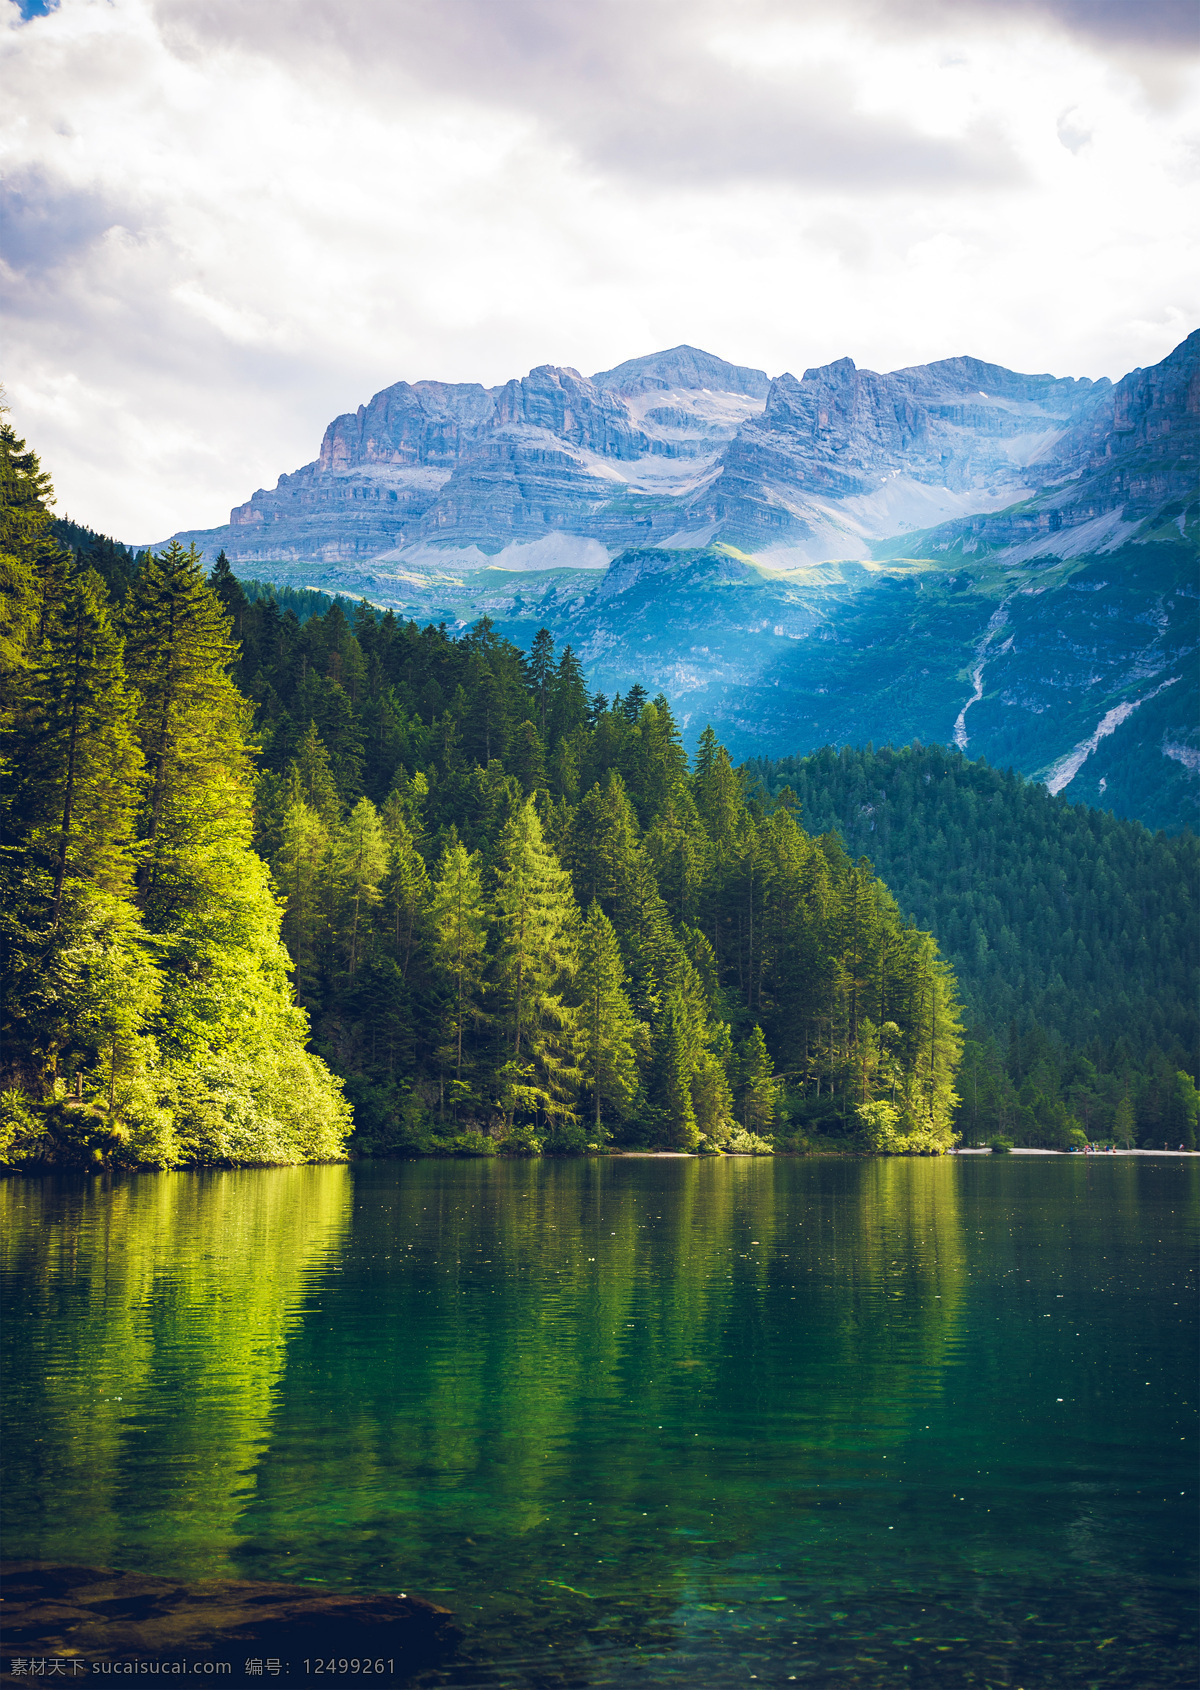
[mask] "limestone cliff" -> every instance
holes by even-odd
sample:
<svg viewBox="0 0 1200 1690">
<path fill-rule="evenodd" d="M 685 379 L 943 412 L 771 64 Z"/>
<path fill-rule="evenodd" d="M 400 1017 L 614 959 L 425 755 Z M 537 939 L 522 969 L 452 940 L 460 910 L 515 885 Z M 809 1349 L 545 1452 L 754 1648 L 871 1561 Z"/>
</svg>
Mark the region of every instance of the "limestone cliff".
<svg viewBox="0 0 1200 1690">
<path fill-rule="evenodd" d="M 709 720 L 738 754 L 799 752 L 831 742 L 947 741 L 1159 826 L 1195 822 L 1200 768 L 1196 567 L 1200 546 L 1200 332 L 1157 365 L 1112 383 L 1019 374 L 966 357 L 879 374 L 842 361 L 774 378 L 682 346 L 592 376 L 544 365 L 498 388 L 402 381 L 329 426 L 318 458 L 235 510 L 229 527 L 193 538 L 212 556 L 222 544 L 241 574 L 358 595 L 421 620 L 468 624 L 484 614 L 525 646 L 541 625 L 575 646 L 600 687 L 666 692 L 692 740 Z"/>
<path fill-rule="evenodd" d="M 1066 436 L 1093 428 L 1110 383 L 1020 375 L 965 357 L 880 375 L 845 360 L 777 379 L 683 345 L 585 378 L 573 369 L 544 365 L 497 388 L 426 381 L 397 383 L 328 426 L 317 459 L 233 509 L 228 528 L 193 537 L 213 552 L 222 545 L 234 563 L 363 561 L 374 557 L 428 567 L 431 548 L 450 568 L 510 549 L 557 542 L 560 562 L 577 562 L 587 541 L 611 556 L 630 545 L 692 546 L 717 539 L 752 552 L 784 550 L 777 563 L 868 555 L 873 540 L 963 514 L 990 511 L 1036 492 L 1045 478 L 1039 466 Z"/>
</svg>

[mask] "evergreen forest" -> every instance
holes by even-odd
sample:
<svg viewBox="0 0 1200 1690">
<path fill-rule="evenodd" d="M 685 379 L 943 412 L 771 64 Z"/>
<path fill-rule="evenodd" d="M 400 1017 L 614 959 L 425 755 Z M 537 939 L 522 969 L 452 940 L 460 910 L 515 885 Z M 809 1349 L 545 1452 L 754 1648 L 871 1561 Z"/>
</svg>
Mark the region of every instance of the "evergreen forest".
<svg viewBox="0 0 1200 1690">
<path fill-rule="evenodd" d="M 929 935 L 904 919 L 869 864 L 802 830 L 789 794 L 757 800 L 710 731 L 690 768 L 666 698 L 590 696 L 578 660 L 541 631 L 524 654 L 484 621 L 460 635 L 337 603 L 303 621 L 269 593 L 250 598 L 222 557 L 207 577 L 196 554 L 174 545 L 137 558 L 85 530 L 54 535 L 47 477 L 9 427 L 4 436 L 4 1023 L 9 1160 L 109 1158 L 158 1163 L 288 1161 L 341 1153 L 352 1103 L 357 1151 L 566 1152 L 608 1145 L 757 1152 L 822 1134 L 881 1149 L 938 1151 L 950 1144 L 961 1043 L 953 977 Z"/>
<path fill-rule="evenodd" d="M 1168 839 L 939 749 L 846 751 L 737 769 L 709 729 L 690 763 L 666 697 L 593 695 L 574 653 L 540 630 L 526 653 L 483 620 L 465 632 L 423 625 L 313 592 L 275 590 L 175 545 L 143 555 L 52 514 L 48 478 L 8 425 L 3 430 L 2 594 L 3 1156 L 9 1163 L 242 1164 L 332 1159 L 349 1154 L 532 1154 L 618 1147 L 710 1152 L 819 1148 L 928 1152 L 998 1136 L 1064 1148 L 1093 1137 L 1195 1143 L 1195 839 Z"/>
<path fill-rule="evenodd" d="M 746 773 L 767 792 L 794 791 L 809 829 L 836 832 L 849 852 L 868 855 L 904 910 L 934 935 L 956 974 L 967 1026 L 956 1124 L 968 1143 L 1008 1133 L 1024 1143 L 1058 1146 L 1076 1124 L 1091 1138 L 1131 1145 L 1196 1144 L 1196 1080 L 1200 1071 L 1200 843 L 1192 832 L 1153 833 L 1139 822 L 1052 796 L 1044 786 L 943 747 L 826 748 L 807 757 L 751 764 Z"/>
<path fill-rule="evenodd" d="M 0 973 L 3 1058 L 0 1152 L 8 1163 L 274 1163 L 340 1158 L 351 1120 L 340 1082 L 308 1047 L 309 1025 L 294 997 L 276 897 L 266 865 L 252 848 L 255 768 L 249 707 L 230 676 L 238 653 L 222 606 L 192 558 L 177 547 L 136 560 L 108 541 L 103 574 L 52 533 L 49 483 L 37 460 L 6 422 L 0 429 Z"/>
</svg>

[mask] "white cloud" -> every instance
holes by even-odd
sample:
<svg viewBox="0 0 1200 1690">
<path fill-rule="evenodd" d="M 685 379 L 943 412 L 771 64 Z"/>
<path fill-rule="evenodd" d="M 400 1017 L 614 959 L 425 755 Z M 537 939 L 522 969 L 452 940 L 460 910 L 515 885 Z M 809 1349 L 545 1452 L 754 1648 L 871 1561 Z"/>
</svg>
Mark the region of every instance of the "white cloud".
<svg viewBox="0 0 1200 1690">
<path fill-rule="evenodd" d="M 15 418 L 55 476 L 61 510 L 134 541 L 224 520 L 230 505 L 314 455 L 325 422 L 401 376 L 497 382 L 543 361 L 592 370 L 683 340 L 777 374 L 845 355 L 879 369 L 967 352 L 1017 368 L 1114 377 L 1163 356 L 1200 318 L 1192 204 L 1200 94 L 1194 67 L 1147 44 L 1129 73 L 1129 8 L 1109 6 L 1104 30 L 1079 33 L 1071 1 L 1023 8 L 780 4 L 773 0 L 611 0 L 574 8 L 545 0 L 238 0 L 71 0 L 29 23 L 5 0 L 6 111 L 6 382 Z M 1171 98 L 1142 69 L 1170 58 Z"/>
</svg>

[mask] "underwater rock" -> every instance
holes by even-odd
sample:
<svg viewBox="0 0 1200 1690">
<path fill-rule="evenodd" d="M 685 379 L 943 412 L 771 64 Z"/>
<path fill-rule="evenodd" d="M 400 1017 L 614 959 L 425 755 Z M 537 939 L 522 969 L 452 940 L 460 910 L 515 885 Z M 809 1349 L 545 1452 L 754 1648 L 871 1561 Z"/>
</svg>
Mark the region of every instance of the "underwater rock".
<svg viewBox="0 0 1200 1690">
<path fill-rule="evenodd" d="M 358 1592 L 247 1580 L 189 1581 L 87 1567 L 29 1562 L 6 1563 L 1 1570 L 4 1655 L 123 1661 L 188 1654 L 226 1656 L 239 1678 L 245 1655 L 278 1657 L 300 1671 L 305 1657 L 392 1658 L 396 1675 L 438 1662 L 451 1653 L 461 1635 L 449 1611 L 415 1596 L 374 1591 Z M 13 1662 L 6 1658 L 4 1680 L 10 1680 Z"/>
</svg>

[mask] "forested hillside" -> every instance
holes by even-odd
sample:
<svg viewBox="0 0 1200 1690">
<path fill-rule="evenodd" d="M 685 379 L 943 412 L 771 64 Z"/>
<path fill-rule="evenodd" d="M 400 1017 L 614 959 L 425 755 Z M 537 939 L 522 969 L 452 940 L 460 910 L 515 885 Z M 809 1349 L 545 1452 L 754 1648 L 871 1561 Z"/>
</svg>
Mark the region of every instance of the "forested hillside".
<svg viewBox="0 0 1200 1690">
<path fill-rule="evenodd" d="M 91 529 L 65 518 L 54 518 L 49 525 L 49 535 L 73 556 L 77 567 L 89 568 L 100 574 L 114 603 L 123 602 L 145 555 Z M 318 590 L 263 583 L 253 579 L 241 579 L 240 586 L 247 600 L 254 601 L 265 596 L 272 597 L 281 613 L 292 612 L 301 624 L 310 616 L 322 614 L 335 602 L 335 598 Z M 343 598 L 338 600 L 345 608 L 352 608 L 351 602 Z M 235 638 L 241 638 L 235 628 Z"/>
<path fill-rule="evenodd" d="M 1018 1110 L 1020 1093 L 1048 1123 L 1061 1102 L 1094 1134 L 1152 1143 L 1188 1141 L 1194 1129 L 1200 973 L 1200 845 L 1193 834 L 1153 834 L 1141 824 L 1053 796 L 1041 785 L 940 747 L 912 747 L 832 751 L 748 766 L 765 791 L 794 790 L 809 830 L 835 830 L 850 853 L 867 855 L 906 913 L 934 934 L 957 975 L 970 1030 L 960 1088 L 965 1096 L 959 1124 L 971 1131 L 973 1106 L 979 1130 L 1035 1131 Z"/>
<path fill-rule="evenodd" d="M 742 780 L 710 732 L 690 770 L 667 699 L 590 697 L 577 661 L 542 631 L 525 655 L 483 621 L 460 638 L 360 607 L 349 620 L 338 604 L 301 626 L 265 598 L 251 604 L 222 562 L 213 579 L 244 646 L 238 680 L 260 707 L 259 843 L 288 902 L 284 928 L 320 1051 L 347 1080 L 363 1143 L 572 1148 L 613 1141 L 686 1148 L 797 1139 L 814 1130 L 929 1149 L 947 1141 L 958 1040 L 952 981 L 927 936 L 905 923 L 869 868 L 798 828 L 789 803 L 747 804 Z"/>
<path fill-rule="evenodd" d="M 534 1152 L 616 1144 L 709 1149 L 825 1143 L 923 1150 L 1000 1134 L 1060 1147 L 1091 1137 L 1195 1143 L 1197 844 L 1052 798 L 1043 788 L 937 748 L 842 751 L 736 768 L 709 730 L 690 768 L 666 697 L 591 695 L 576 657 L 542 629 L 524 653 L 484 618 L 462 635 L 311 593 L 278 594 L 176 549 L 153 558 L 48 516 L 37 462 L 8 441 L 12 710 L 5 726 L 5 872 L 13 889 L 6 970 L 10 1127 L 29 1147 L 86 1125 L 91 1153 L 176 1159 L 281 1159 L 310 1152 L 257 1125 L 250 1066 L 225 1079 L 224 1117 L 250 1123 L 239 1140 L 191 1101 L 185 1066 L 235 1060 L 242 1046 L 212 1032 L 229 1009 L 215 954 L 222 942 L 250 958 L 295 1060 L 309 1023 L 313 1086 L 332 1068 L 354 1105 L 358 1151 Z M 110 896 L 125 927 L 103 939 L 111 983 L 76 935 L 57 938 L 55 849 L 87 923 L 87 897 Z M 74 752 L 63 700 L 77 696 L 97 712 L 88 755 L 97 797 L 65 799 Z M 165 621 L 187 606 L 196 682 L 177 696 Z M 97 650 L 68 686 L 68 622 L 85 595 Z M 155 808 L 171 755 L 178 762 L 174 834 Z M 241 877 L 259 889 L 248 926 L 221 897 Z M 954 984 L 937 944 L 960 972 L 970 1027 L 963 1051 Z M 123 1007 L 119 1037 L 92 1004 L 106 993 Z M 281 950 L 266 888 L 265 862 L 282 906 Z M 187 1020 L 205 1004 L 207 1056 Z M 172 868 L 152 868 L 172 837 Z M 162 710 L 185 712 L 164 736 Z"/>
<path fill-rule="evenodd" d="M 525 655 L 483 622 L 462 637 L 335 604 L 303 623 L 268 594 L 252 600 L 220 559 L 209 580 L 179 545 L 137 558 L 80 529 L 69 553 L 50 534 L 46 477 L 10 430 L 5 437 L 9 711 L 4 724 L 6 1116 L 11 1160 L 70 1152 L 148 1162 L 282 1160 L 338 1152 L 341 1102 L 322 1062 L 303 1053 L 304 1016 L 291 1003 L 266 865 L 284 902 L 282 933 L 318 1054 L 343 1078 L 356 1108 L 359 1149 L 569 1150 L 607 1143 L 765 1150 L 817 1130 L 883 1149 L 937 1150 L 949 1143 L 960 1043 L 953 980 L 928 936 L 905 922 L 869 867 L 799 829 L 790 802 L 746 803 L 742 780 L 710 732 L 690 770 L 666 699 L 589 697 L 578 663 L 542 632 Z M 252 850 L 250 708 L 257 749 Z"/>
<path fill-rule="evenodd" d="M 248 707 L 229 676 L 237 653 L 222 606 L 193 558 L 176 546 L 131 565 L 110 542 L 97 549 L 104 574 L 61 546 L 51 533 L 49 482 L 34 456 L 6 423 L 0 429 L 0 975 L 4 1070 L 0 1154 L 7 1162 L 284 1162 L 341 1157 L 350 1119 L 338 1082 L 307 1048 L 307 1019 L 295 1004 L 268 870 L 251 848 L 253 779 Z"/>
</svg>

